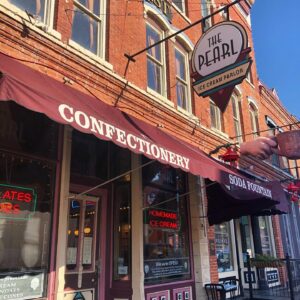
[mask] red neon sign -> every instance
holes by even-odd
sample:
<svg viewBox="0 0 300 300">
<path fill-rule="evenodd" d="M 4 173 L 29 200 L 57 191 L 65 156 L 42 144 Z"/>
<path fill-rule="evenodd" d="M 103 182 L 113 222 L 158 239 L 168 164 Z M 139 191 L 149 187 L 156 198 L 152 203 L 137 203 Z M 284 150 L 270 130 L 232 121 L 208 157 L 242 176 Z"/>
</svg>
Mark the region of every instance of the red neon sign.
<svg viewBox="0 0 300 300">
<path fill-rule="evenodd" d="M 149 225 L 153 228 L 158 228 L 172 230 L 179 230 L 178 215 L 176 212 L 172 212 L 164 210 L 155 209 L 151 209 L 148 211 Z"/>
<path fill-rule="evenodd" d="M 36 193 L 34 189 L 25 187 L 15 186 L 3 184 L 0 184 L 0 218 L 14 218 L 27 219 L 31 213 L 35 211 L 36 205 Z"/>
</svg>

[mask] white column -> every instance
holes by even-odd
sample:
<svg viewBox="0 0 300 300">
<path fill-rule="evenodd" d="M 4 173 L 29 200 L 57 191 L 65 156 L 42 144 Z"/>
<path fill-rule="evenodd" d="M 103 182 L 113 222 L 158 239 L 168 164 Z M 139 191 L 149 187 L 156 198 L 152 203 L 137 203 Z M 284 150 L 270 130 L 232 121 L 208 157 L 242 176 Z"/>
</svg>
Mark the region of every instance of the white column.
<svg viewBox="0 0 300 300">
<path fill-rule="evenodd" d="M 69 126 L 65 126 L 64 131 L 63 154 L 62 160 L 61 183 L 60 197 L 59 214 L 58 230 L 57 245 L 56 270 L 56 300 L 64 300 L 65 271 L 66 259 L 65 251 L 67 244 L 67 237 L 68 205 L 70 178 L 71 149 L 72 130 Z"/>
<path fill-rule="evenodd" d="M 206 212 L 204 200 L 205 193 L 204 184 L 204 180 L 198 177 L 189 174 L 189 190 L 191 191 L 190 198 L 190 211 L 191 217 L 192 239 L 194 261 L 195 283 L 196 295 L 195 299 L 205 299 L 206 297 L 204 287 L 203 289 L 204 284 L 210 282 L 210 273 L 209 256 L 208 247 L 207 226 Z"/>
<path fill-rule="evenodd" d="M 140 300 L 145 299 L 144 294 L 144 285 L 143 254 L 143 211 L 142 207 L 143 203 L 142 198 L 143 197 L 142 190 L 142 183 L 141 168 L 132 173 L 132 225 L 132 231 L 131 229 L 132 237 L 132 287 L 133 291 L 132 300 Z M 132 154 L 132 169 L 136 168 L 140 165 L 141 157 L 133 153 Z"/>
</svg>

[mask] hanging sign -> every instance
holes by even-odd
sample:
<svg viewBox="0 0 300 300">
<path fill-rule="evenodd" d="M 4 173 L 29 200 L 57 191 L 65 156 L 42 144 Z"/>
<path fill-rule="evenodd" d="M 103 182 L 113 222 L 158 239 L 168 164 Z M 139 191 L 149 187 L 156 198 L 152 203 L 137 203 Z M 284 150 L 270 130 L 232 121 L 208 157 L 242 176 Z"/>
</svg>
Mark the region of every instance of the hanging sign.
<svg viewBox="0 0 300 300">
<path fill-rule="evenodd" d="M 36 191 L 32 188 L 4 184 L 0 184 L 0 218 L 11 219 L 26 219 L 30 218 L 30 215 L 35 211 L 36 207 L 37 196 Z"/>
<path fill-rule="evenodd" d="M 250 68 L 252 61 L 249 55 L 251 48 L 247 47 L 248 43 L 247 34 L 245 30 L 239 23 L 232 21 L 226 21 L 217 24 L 209 29 L 198 41 L 193 52 L 192 59 L 192 68 L 193 72 L 192 77 L 194 80 L 193 87 L 197 94 L 204 97 L 209 96 L 223 112 L 227 105 L 235 85 L 241 83 L 246 76 Z"/>
</svg>

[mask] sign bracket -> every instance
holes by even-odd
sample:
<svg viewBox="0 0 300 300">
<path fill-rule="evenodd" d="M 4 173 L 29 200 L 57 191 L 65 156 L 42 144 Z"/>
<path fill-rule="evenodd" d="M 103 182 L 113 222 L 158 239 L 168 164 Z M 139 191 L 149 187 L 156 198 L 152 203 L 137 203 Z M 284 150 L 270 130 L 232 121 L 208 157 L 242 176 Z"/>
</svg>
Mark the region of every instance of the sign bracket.
<svg viewBox="0 0 300 300">
<path fill-rule="evenodd" d="M 228 19 L 229 17 L 229 7 L 230 7 L 240 2 L 246 0 L 237 0 L 233 2 L 210 14 L 205 17 L 200 19 L 193 23 L 178 31 L 147 47 L 131 55 L 127 53 L 123 54 L 128 60 L 129 61 L 136 62 L 135 57 L 148 50 L 166 41 L 183 32 L 191 28 L 200 23 L 202 24 L 202 30 L 205 23 L 205 19 L 206 20 L 217 14 L 224 11 L 226 14 Z"/>
</svg>

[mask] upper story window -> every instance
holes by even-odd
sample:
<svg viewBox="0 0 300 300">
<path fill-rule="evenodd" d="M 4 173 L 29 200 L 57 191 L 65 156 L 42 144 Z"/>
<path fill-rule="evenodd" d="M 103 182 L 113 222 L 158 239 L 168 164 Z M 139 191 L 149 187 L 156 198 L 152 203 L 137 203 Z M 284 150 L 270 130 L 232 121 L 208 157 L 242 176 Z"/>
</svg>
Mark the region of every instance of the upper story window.
<svg viewBox="0 0 300 300">
<path fill-rule="evenodd" d="M 241 118 L 241 114 L 240 103 L 238 98 L 236 94 L 233 94 L 231 98 L 232 109 L 233 113 L 233 118 L 235 133 L 236 139 L 240 144 L 243 140 L 242 133 L 243 135 L 242 129 Z"/>
<path fill-rule="evenodd" d="M 33 15 L 41 19 L 40 20 L 40 21 L 44 21 L 45 13 L 45 7 L 47 7 L 47 0 L 33 0 L 29 1 L 19 0 L 10 0 L 10 2 L 18 7 L 23 10 L 28 12 Z"/>
<path fill-rule="evenodd" d="M 173 4 L 175 4 L 177 8 L 179 8 L 180 11 L 184 13 L 185 13 L 185 0 L 173 0 Z"/>
<path fill-rule="evenodd" d="M 211 123 L 211 127 L 220 131 L 223 131 L 223 116 L 220 110 L 213 101 L 210 101 L 210 111 Z"/>
<path fill-rule="evenodd" d="M 85 49 L 89 50 L 93 53 L 102 57 L 104 56 L 104 34 L 105 30 L 104 25 L 104 1 L 98 0 L 74 0 L 74 8 L 72 20 L 72 31 L 71 40 L 75 42 Z"/>
<path fill-rule="evenodd" d="M 162 43 L 147 50 L 147 79 L 148 87 L 152 90 L 163 96 L 166 96 L 165 79 L 165 55 L 163 43 Z M 147 23 L 146 26 L 146 43 L 147 47 L 157 42 L 163 38 L 163 32 L 157 28 Z"/>
<path fill-rule="evenodd" d="M 51 17 L 51 12 L 53 12 L 54 1 L 48 0 L 26 0 L 28 1 L 20 0 L 8 0 L 8 2 L 19 8 L 21 10 L 30 14 L 33 19 L 34 17 L 34 23 L 47 23 L 47 25 L 51 25 L 52 26 L 53 21 Z"/>
<path fill-rule="evenodd" d="M 287 158 L 283 156 L 279 157 L 280 156 L 276 154 L 272 154 L 270 158 L 272 165 L 279 167 L 283 169 L 287 172 L 289 172 L 289 165 L 288 160 Z M 276 130 L 278 130 L 280 132 L 284 131 L 276 125 L 276 124 L 270 117 L 266 116 L 266 123 L 269 129 L 269 130 L 268 134 L 272 136 L 276 134 Z"/>
<path fill-rule="evenodd" d="M 258 114 L 258 110 L 256 106 L 252 103 L 250 103 L 249 107 L 250 119 L 251 123 L 251 127 L 253 135 L 254 138 L 259 136 L 259 129 Z"/>
<path fill-rule="evenodd" d="M 201 3 L 201 12 L 202 18 L 203 18 L 211 14 L 212 7 L 213 1 L 211 0 L 202 0 Z M 209 18 L 205 20 L 205 22 L 203 30 L 204 32 L 212 26 L 212 22 L 211 18 Z"/>
<path fill-rule="evenodd" d="M 188 55 L 185 51 L 185 53 L 177 48 L 175 48 L 176 73 L 176 88 L 177 106 L 185 110 L 189 111 L 190 109 L 190 103 L 189 98 L 190 100 L 189 84 L 188 67 L 189 69 L 188 59 Z"/>
</svg>

